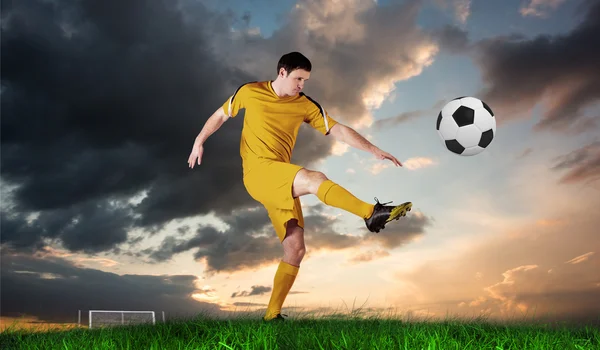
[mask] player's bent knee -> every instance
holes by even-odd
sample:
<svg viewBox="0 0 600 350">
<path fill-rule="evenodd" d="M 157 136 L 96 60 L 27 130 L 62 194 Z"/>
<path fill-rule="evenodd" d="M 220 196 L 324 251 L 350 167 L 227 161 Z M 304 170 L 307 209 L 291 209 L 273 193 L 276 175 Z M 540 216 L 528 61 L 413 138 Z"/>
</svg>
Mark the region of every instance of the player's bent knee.
<svg viewBox="0 0 600 350">
<path fill-rule="evenodd" d="M 314 182 L 319 184 L 324 181 L 328 179 L 326 175 L 323 173 L 319 171 L 311 171 L 310 176 L 310 177 L 312 181 L 310 182 Z"/>
<path fill-rule="evenodd" d="M 303 169 L 298 173 L 296 181 L 294 181 L 294 195 L 317 194 L 318 190 L 320 186 L 324 181 L 328 180 L 327 176 L 323 173 L 319 171 L 315 171 L 306 169 Z"/>
<path fill-rule="evenodd" d="M 319 171 L 314 171 L 311 175 L 311 180 L 310 187 L 311 187 L 310 191 L 311 193 L 316 195 L 321 185 L 324 181 L 328 180 L 327 176 L 323 173 Z"/>
<path fill-rule="evenodd" d="M 303 196 L 309 194 L 315 194 L 320 184 L 328 178 L 322 173 L 318 171 L 314 171 L 303 168 L 296 175 L 293 182 L 293 190 L 292 188 L 293 197 L 298 197 Z"/>
<path fill-rule="evenodd" d="M 299 265 L 300 263 L 303 259 L 306 252 L 306 250 L 304 246 L 289 246 L 288 249 L 284 249 L 284 260 L 290 261 L 294 265 Z"/>
<path fill-rule="evenodd" d="M 307 170 L 305 169 L 300 169 L 296 174 L 292 184 L 292 196 L 295 198 L 305 195 L 309 193 L 307 190 Z"/>
<path fill-rule="evenodd" d="M 305 245 L 304 239 L 300 235 L 298 231 L 299 230 L 293 230 L 297 232 L 292 232 L 288 233 L 284 239 L 283 243 L 284 247 L 284 250 L 296 252 L 301 252 L 306 250 Z"/>
<path fill-rule="evenodd" d="M 286 235 L 282 243 L 283 243 L 284 252 L 285 260 L 288 260 L 297 264 L 302 260 L 306 252 L 306 248 L 303 235 L 304 231 L 302 227 L 298 226 L 296 219 L 291 219 L 287 224 Z"/>
</svg>

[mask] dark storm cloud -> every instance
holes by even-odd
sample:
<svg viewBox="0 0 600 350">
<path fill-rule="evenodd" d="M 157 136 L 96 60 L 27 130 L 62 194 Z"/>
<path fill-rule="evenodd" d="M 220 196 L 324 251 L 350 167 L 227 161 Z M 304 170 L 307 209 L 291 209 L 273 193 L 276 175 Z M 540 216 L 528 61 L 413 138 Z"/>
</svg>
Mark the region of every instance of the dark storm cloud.
<svg viewBox="0 0 600 350">
<path fill-rule="evenodd" d="M 265 210 L 261 207 L 254 210 L 240 211 L 222 219 L 230 226 L 222 232 L 211 226 L 200 226 L 193 238 L 177 238 L 170 235 L 156 248 L 144 250 L 142 254 L 148 256 L 151 262 L 164 262 L 170 260 L 175 254 L 194 250 L 194 259 L 205 259 L 208 273 L 228 271 L 238 271 L 245 268 L 253 268 L 264 264 L 277 262 L 282 258 L 283 250 Z M 322 214 L 325 209 L 323 203 L 303 208 L 305 215 L 305 240 L 307 251 L 330 250 L 340 250 L 358 247 L 366 243 L 376 243 L 388 249 L 392 249 L 405 245 L 418 236 L 422 235 L 426 226 L 430 225 L 432 219 L 420 214 L 409 214 L 406 218 L 390 223 L 384 230 L 377 234 L 373 234 L 367 231 L 362 220 L 356 219 L 358 235 L 342 234 L 336 231 L 333 227 L 338 221 Z"/>
<path fill-rule="evenodd" d="M 446 52 L 458 54 L 465 53 L 469 50 L 469 43 L 468 32 L 454 25 L 448 24 L 441 28 L 438 28 L 432 31 L 432 34 L 440 46 L 441 50 Z"/>
<path fill-rule="evenodd" d="M 200 226 L 193 238 L 178 238 L 170 236 L 165 239 L 159 247 L 142 251 L 154 262 L 163 262 L 169 260 L 176 254 L 194 249 L 194 259 L 205 259 L 208 273 L 227 271 L 238 271 L 245 268 L 251 268 L 281 260 L 283 249 L 276 235 L 266 211 L 262 206 L 252 210 L 241 210 L 221 218 L 230 226 L 222 232 L 211 226 Z M 327 218 L 318 213 L 312 207 L 305 207 L 305 241 L 308 249 L 343 249 L 351 247 L 360 243 L 361 238 L 337 233 L 332 227 L 335 221 Z"/>
<path fill-rule="evenodd" d="M 282 249 L 274 233 L 267 229 L 271 228 L 269 219 L 265 209 L 261 207 L 254 210 L 235 211 L 232 215 L 220 217 L 229 227 L 222 233 L 212 226 L 200 226 L 191 239 L 177 238 L 172 236 L 166 237 L 158 248 L 142 251 L 154 262 L 163 262 L 169 260 L 176 254 L 192 250 L 194 250 L 194 259 L 205 259 L 208 273 L 224 271 L 233 271 L 258 265 L 280 259 L 282 254 Z"/>
<path fill-rule="evenodd" d="M 566 171 L 559 181 L 562 183 L 574 183 L 592 181 L 600 179 L 600 141 L 596 141 L 562 156 L 555 158 L 556 163 L 552 168 L 553 170 L 560 171 Z"/>
<path fill-rule="evenodd" d="M 53 256 L 14 254 L 3 249 L 1 257 L 2 317 L 18 317 L 22 315 L 35 316 L 46 322 L 77 322 L 78 310 L 82 310 L 82 322 L 87 323 L 87 311 L 91 309 L 118 310 L 139 310 L 156 311 L 157 317 L 164 310 L 166 318 L 195 316 L 199 313 L 208 313 L 212 315 L 224 315 L 217 305 L 196 301 L 190 297 L 194 292 L 201 292 L 193 285 L 198 277 L 187 275 L 153 276 L 149 275 L 120 275 L 87 268 L 80 268 L 61 258 Z"/>
<path fill-rule="evenodd" d="M 587 12 L 580 24 L 567 34 L 554 36 L 542 35 L 530 39 L 518 38 L 496 38 L 484 40 L 476 44 L 476 59 L 482 70 L 483 79 L 488 84 L 481 96 L 502 120 L 507 120 L 520 117 L 529 117 L 532 110 L 538 102 L 545 101 L 545 108 L 542 119 L 536 126 L 536 130 L 556 130 L 566 132 L 580 132 L 596 127 L 597 118 L 584 116 L 585 108 L 591 106 L 600 100 L 600 64 L 600 46 L 597 39 L 600 34 L 600 2 L 588 1 L 585 8 Z"/>
<path fill-rule="evenodd" d="M 315 251 L 321 249 L 336 250 L 340 250 L 358 246 L 361 242 L 363 238 L 359 236 L 339 233 L 333 227 L 340 220 L 328 217 L 323 214 L 328 207 L 321 203 L 315 205 L 305 209 L 305 240 L 307 247 L 307 251 Z M 355 223 L 364 225 L 364 220 L 357 218 Z"/>
<path fill-rule="evenodd" d="M 400 218 L 399 221 L 394 221 L 387 224 L 385 229 L 376 234 L 368 234 L 364 236 L 366 242 L 374 242 L 379 244 L 383 247 L 389 249 L 394 249 L 406 245 L 418 237 L 424 235 L 426 227 L 432 225 L 433 219 L 424 215 L 421 213 L 412 214 L 409 212 L 406 217 Z"/>
<path fill-rule="evenodd" d="M 246 291 L 236 292 L 232 293 L 231 298 L 241 297 L 245 297 L 257 295 L 262 295 L 271 291 L 272 289 L 271 287 L 267 286 L 262 286 L 256 285 L 251 287 L 251 291 Z"/>
<path fill-rule="evenodd" d="M 129 210 L 104 200 L 93 202 L 85 202 L 76 207 L 43 211 L 35 218 L 29 220 L 27 216 L 21 213 L 10 213 L 3 210 L 1 217 L 0 227 L 2 234 L 0 238 L 1 243 L 9 242 L 14 249 L 34 251 L 43 247 L 50 240 L 60 240 L 65 248 L 74 251 L 93 253 L 108 250 L 117 244 L 127 242 L 127 229 L 132 226 L 133 220 Z"/>
<path fill-rule="evenodd" d="M 210 12 L 199 3 L 180 3 L 172 1 L 78 2 L 30 1 L 2 2 L 2 119 L 1 124 L 2 182 L 15 188 L 10 196 L 11 208 L 3 208 L 3 218 L 17 212 L 21 215 L 2 222 L 3 241 L 24 248 L 39 247 L 44 238 L 58 238 L 71 249 L 93 251 L 106 250 L 125 241 L 127 228 L 141 226 L 155 232 L 172 219 L 189 217 L 214 211 L 219 215 L 254 203 L 242 187 L 239 139 L 243 116 L 229 121 L 207 141 L 202 165 L 190 171 L 186 162 L 194 139 L 208 117 L 244 82 L 268 78 L 247 73 L 235 67 L 228 67 L 210 51 L 216 37 L 229 35 L 229 24 L 239 19 Z M 295 159 L 307 163 L 328 155 L 331 140 L 305 129 Z M 130 204 L 125 200 L 139 193 L 146 195 L 139 204 Z M 40 218 L 28 224 L 24 218 L 31 212 L 41 212 Z M 48 227 L 49 220 L 56 226 L 54 231 Z M 98 231 L 104 229 L 102 239 Z"/>
</svg>

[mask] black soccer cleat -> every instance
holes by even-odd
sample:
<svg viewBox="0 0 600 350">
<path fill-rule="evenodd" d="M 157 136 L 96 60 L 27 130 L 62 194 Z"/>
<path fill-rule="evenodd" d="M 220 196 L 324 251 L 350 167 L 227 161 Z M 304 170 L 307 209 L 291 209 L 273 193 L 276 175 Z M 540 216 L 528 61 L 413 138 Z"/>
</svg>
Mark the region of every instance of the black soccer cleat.
<svg viewBox="0 0 600 350">
<path fill-rule="evenodd" d="M 282 316 L 286 316 L 287 318 L 287 315 L 277 314 L 276 317 L 272 318 L 273 319 L 265 320 L 263 317 L 263 321 L 268 322 L 280 322 L 285 321 L 284 317 Z"/>
<path fill-rule="evenodd" d="M 397 220 L 401 217 L 406 216 L 406 213 L 411 210 L 412 206 L 412 202 L 406 202 L 397 206 L 393 206 L 385 205 L 392 202 L 389 202 L 381 204 L 376 197 L 375 199 L 376 203 L 374 207 L 373 214 L 368 218 L 364 220 L 369 231 L 378 233 L 380 230 L 384 229 L 387 223 L 393 220 Z"/>
</svg>

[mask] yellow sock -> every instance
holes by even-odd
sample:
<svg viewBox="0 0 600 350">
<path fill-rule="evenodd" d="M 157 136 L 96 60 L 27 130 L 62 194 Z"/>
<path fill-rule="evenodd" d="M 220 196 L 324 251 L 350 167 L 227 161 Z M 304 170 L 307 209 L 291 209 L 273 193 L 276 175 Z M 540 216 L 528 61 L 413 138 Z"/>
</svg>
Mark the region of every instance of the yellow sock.
<svg viewBox="0 0 600 350">
<path fill-rule="evenodd" d="M 325 204 L 345 210 L 358 216 L 365 219 L 371 216 L 373 212 L 374 205 L 365 202 L 357 198 L 348 191 L 342 187 L 330 180 L 325 180 L 320 186 L 318 190 L 317 197 Z"/>
<path fill-rule="evenodd" d="M 281 261 L 275 274 L 273 290 L 271 296 L 264 320 L 270 320 L 280 313 L 283 304 L 295 280 L 298 273 L 299 267 L 297 267 Z"/>
</svg>

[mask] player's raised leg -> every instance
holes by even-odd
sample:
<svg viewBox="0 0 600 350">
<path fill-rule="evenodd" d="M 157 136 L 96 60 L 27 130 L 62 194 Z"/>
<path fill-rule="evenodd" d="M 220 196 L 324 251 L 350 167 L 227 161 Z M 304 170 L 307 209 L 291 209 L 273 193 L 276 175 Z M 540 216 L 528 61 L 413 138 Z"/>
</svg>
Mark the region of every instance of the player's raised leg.
<svg viewBox="0 0 600 350">
<path fill-rule="evenodd" d="M 390 221 L 406 215 L 406 212 L 411 210 L 412 206 L 412 202 L 406 202 L 397 206 L 389 206 L 388 203 L 381 203 L 376 199 L 376 204 L 370 204 L 359 199 L 347 190 L 341 186 L 328 179 L 322 172 L 310 170 L 303 168 L 296 175 L 294 179 L 292 193 L 294 197 L 299 197 L 308 194 L 315 194 L 324 204 L 342 209 L 354 214 L 364 219 L 367 227 L 372 232 L 378 232 L 385 227 L 385 224 Z"/>
<path fill-rule="evenodd" d="M 294 179 L 292 193 L 294 197 L 298 197 L 309 194 L 314 194 L 325 204 L 345 210 L 365 219 L 371 216 L 373 212 L 374 205 L 361 200 L 345 189 L 327 178 L 326 175 L 318 171 L 313 171 L 303 168 L 296 175 Z"/>
<path fill-rule="evenodd" d="M 266 313 L 263 319 L 266 321 L 274 320 L 282 320 L 281 311 L 283 304 L 295 280 L 299 270 L 300 264 L 304 256 L 306 249 L 304 241 L 304 232 L 303 228 L 299 226 L 297 219 L 291 219 L 286 226 L 286 235 L 282 242 L 284 252 L 284 256 L 278 267 L 275 275 L 272 293 L 270 299 Z"/>
</svg>

